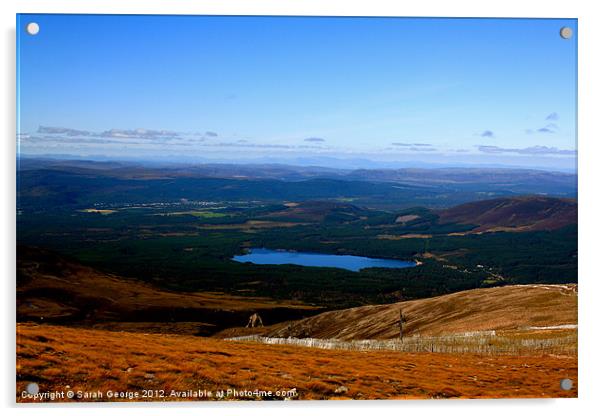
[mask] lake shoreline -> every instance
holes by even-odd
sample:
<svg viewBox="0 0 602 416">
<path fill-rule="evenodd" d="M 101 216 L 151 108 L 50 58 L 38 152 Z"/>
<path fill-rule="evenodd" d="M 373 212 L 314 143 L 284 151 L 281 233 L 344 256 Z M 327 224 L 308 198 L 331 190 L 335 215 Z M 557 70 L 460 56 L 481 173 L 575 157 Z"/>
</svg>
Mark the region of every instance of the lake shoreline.
<svg viewBox="0 0 602 416">
<path fill-rule="evenodd" d="M 259 248 L 246 248 L 245 254 L 233 256 L 231 260 L 241 263 L 246 263 L 248 262 L 259 265 L 296 265 L 308 267 L 329 267 L 340 268 L 356 272 L 360 271 L 367 268 L 404 268 L 415 267 L 420 264 L 415 261 L 408 261 L 396 259 L 374 258 L 361 256 L 307 252 L 302 252 L 291 250 Z"/>
</svg>

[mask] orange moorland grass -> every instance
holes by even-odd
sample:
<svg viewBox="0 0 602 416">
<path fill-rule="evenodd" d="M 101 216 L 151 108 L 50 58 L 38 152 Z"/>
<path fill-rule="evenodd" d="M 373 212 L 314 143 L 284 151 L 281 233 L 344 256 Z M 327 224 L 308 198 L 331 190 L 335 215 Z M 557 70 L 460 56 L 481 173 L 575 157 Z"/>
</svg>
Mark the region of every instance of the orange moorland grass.
<svg viewBox="0 0 602 416">
<path fill-rule="evenodd" d="M 263 332 L 266 336 L 283 338 L 290 337 L 307 337 L 327 339 L 334 338 L 344 340 L 373 339 L 396 339 L 399 335 L 399 314 L 401 310 L 405 319 L 404 326 L 404 335 L 434 336 L 471 331 L 514 330 L 525 328 L 570 325 L 577 325 L 578 286 L 574 283 L 565 285 L 517 285 L 469 290 L 428 298 L 381 305 L 370 305 L 325 312 L 297 321 L 280 323 L 266 328 Z M 234 329 L 224 331 L 224 338 L 247 334 L 242 332 L 238 335 Z"/>
<path fill-rule="evenodd" d="M 21 402 L 34 401 L 21 396 L 30 382 L 38 383 L 41 391 L 70 391 L 102 392 L 103 396 L 85 400 L 111 400 L 105 395 L 109 391 L 141 392 L 145 390 L 163 390 L 165 396 L 158 400 L 183 400 L 169 395 L 174 391 L 215 391 L 231 389 L 241 390 L 286 391 L 296 389 L 298 399 L 331 399 L 338 398 L 361 399 L 492 398 L 508 398 L 577 397 L 577 357 L 545 355 L 515 356 L 498 356 L 473 354 L 405 353 L 390 351 L 358 351 L 326 350 L 284 345 L 267 345 L 188 336 L 132 333 L 31 324 L 17 324 L 17 400 Z M 560 390 L 559 383 L 562 378 L 571 378 L 575 384 L 570 391 Z"/>
</svg>

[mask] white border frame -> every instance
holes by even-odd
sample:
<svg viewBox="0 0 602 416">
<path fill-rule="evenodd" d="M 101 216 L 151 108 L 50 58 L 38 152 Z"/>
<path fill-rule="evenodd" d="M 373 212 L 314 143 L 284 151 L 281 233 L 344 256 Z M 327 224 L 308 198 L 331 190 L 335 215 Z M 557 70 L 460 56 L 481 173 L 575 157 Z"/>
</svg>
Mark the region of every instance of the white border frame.
<svg viewBox="0 0 602 416">
<path fill-rule="evenodd" d="M 602 67 L 598 44 L 602 37 L 602 17 L 594 1 L 520 0 L 478 1 L 474 0 L 368 1 L 346 0 L 121 0 L 45 0 L 4 1 L 0 3 L 3 39 L 0 69 L 4 95 L 0 103 L 3 130 L 2 153 L 2 202 L 0 206 L 0 217 L 3 222 L 0 252 L 2 267 L 3 298 L 2 329 L 2 359 L 3 369 L 0 380 L 3 407 L 10 407 L 9 412 L 22 411 L 53 415 L 73 411 L 79 413 L 104 414 L 109 410 L 118 414 L 158 414 L 164 412 L 197 414 L 208 411 L 220 414 L 230 414 L 235 410 L 249 415 L 278 414 L 305 414 L 309 411 L 323 413 L 342 412 L 363 415 L 369 408 L 376 407 L 379 413 L 419 412 L 452 415 L 484 414 L 503 415 L 517 411 L 539 411 L 551 414 L 584 413 L 596 408 L 602 394 L 598 391 L 600 376 L 599 328 L 601 281 L 598 271 L 600 220 L 601 197 L 599 192 L 602 176 L 598 159 L 602 154 L 599 135 Z M 485 17 L 547 17 L 579 19 L 579 115 L 579 283 L 580 289 L 579 312 L 580 339 L 579 352 L 579 399 L 442 401 L 404 401 L 328 403 L 317 402 L 259 403 L 178 403 L 170 405 L 159 404 L 47 406 L 14 405 L 15 325 L 15 151 L 15 13 L 170 14 L 372 16 Z"/>
</svg>

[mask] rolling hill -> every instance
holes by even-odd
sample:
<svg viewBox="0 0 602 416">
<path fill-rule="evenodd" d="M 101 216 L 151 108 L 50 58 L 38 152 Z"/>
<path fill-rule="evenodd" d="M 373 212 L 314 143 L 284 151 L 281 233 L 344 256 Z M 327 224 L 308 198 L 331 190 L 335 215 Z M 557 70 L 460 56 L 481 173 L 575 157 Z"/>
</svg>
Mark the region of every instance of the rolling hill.
<svg viewBox="0 0 602 416">
<path fill-rule="evenodd" d="M 328 201 L 305 201 L 296 203 L 286 203 L 287 209 L 275 212 L 266 217 L 280 219 L 278 218 L 289 219 L 298 221 L 319 222 L 329 221 L 336 222 L 352 221 L 360 219 L 364 216 L 369 214 L 369 212 L 351 204 Z"/>
<path fill-rule="evenodd" d="M 18 183 L 19 209 L 41 210 L 53 207 L 76 207 L 98 203 L 107 204 L 176 202 L 182 199 L 212 201 L 241 201 L 250 200 L 275 201 L 305 201 L 313 199 L 352 200 L 360 206 L 388 208 L 422 206 L 443 208 L 466 202 L 496 197 L 543 193 L 560 197 L 576 197 L 576 175 L 563 173 L 518 169 L 491 169 L 469 168 L 443 169 L 385 169 L 345 170 L 314 166 L 308 167 L 273 164 L 237 164 L 164 165 L 121 162 L 107 162 L 56 160 L 22 158 L 19 162 Z"/>
<path fill-rule="evenodd" d="M 536 196 L 521 196 L 523 197 L 503 198 L 471 202 L 455 206 L 438 212 L 440 223 L 452 223 L 473 224 L 479 226 L 472 232 L 489 231 L 529 231 L 552 230 L 558 229 L 568 225 L 577 223 L 577 204 L 576 200 Z"/>
<path fill-rule="evenodd" d="M 541 329 L 568 326 L 570 327 L 577 325 L 577 284 L 566 285 L 520 285 L 471 290 L 430 298 L 380 305 L 373 305 L 326 312 L 304 319 L 275 325 L 264 330 L 262 335 L 269 337 L 284 338 L 288 337 L 350 340 L 373 339 L 394 339 L 399 337 L 399 312 L 402 311 L 405 319 L 404 328 L 404 336 L 421 335 L 431 336 L 479 331 Z M 244 334 L 248 331 L 229 329 L 217 335 L 226 337 Z"/>
<path fill-rule="evenodd" d="M 260 312 L 265 322 L 275 322 L 307 316 L 317 312 L 317 308 L 297 302 L 276 301 L 265 298 L 242 297 L 213 292 L 185 293 L 162 290 L 137 280 L 125 279 L 90 268 L 47 250 L 20 245 L 17 257 L 17 320 L 26 321 L 93 326 L 112 329 L 140 330 L 146 332 L 160 332 L 208 334 L 232 325 L 245 325 L 252 312 Z"/>
</svg>

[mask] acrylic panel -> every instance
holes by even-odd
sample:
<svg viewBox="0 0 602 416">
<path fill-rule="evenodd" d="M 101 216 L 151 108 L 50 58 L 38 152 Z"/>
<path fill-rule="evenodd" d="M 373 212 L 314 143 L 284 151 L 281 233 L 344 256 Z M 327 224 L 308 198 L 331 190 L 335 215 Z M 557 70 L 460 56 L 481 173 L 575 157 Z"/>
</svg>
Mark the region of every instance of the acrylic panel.
<svg viewBox="0 0 602 416">
<path fill-rule="evenodd" d="M 489 398 L 552 398 L 577 396 L 577 19 L 112 15 L 21 14 L 17 16 L 17 340 L 16 401 L 40 402 Z"/>
</svg>

